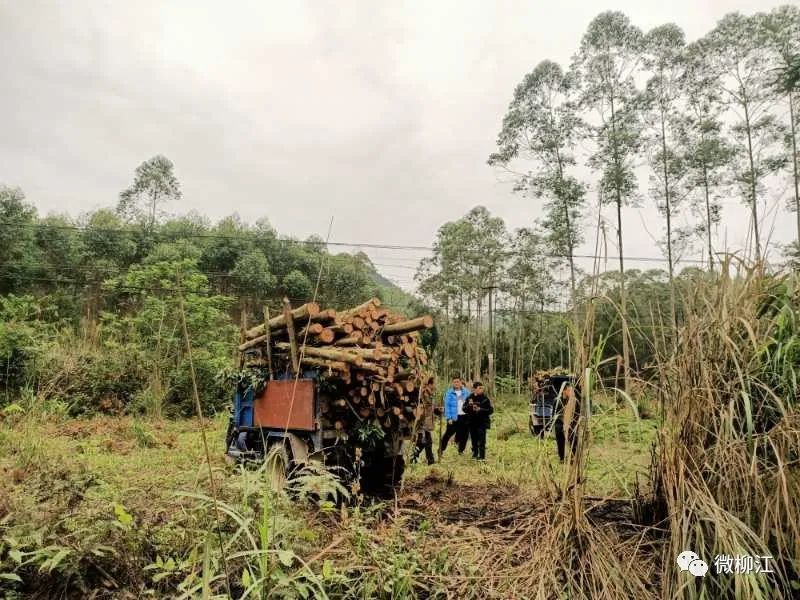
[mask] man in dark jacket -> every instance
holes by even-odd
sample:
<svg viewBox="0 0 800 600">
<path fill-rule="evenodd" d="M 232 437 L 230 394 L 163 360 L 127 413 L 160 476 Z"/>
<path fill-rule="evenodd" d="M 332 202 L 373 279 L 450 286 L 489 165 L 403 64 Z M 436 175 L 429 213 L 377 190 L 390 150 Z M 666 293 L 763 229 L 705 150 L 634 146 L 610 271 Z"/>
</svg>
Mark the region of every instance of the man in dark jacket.
<svg viewBox="0 0 800 600">
<path fill-rule="evenodd" d="M 553 427 L 555 435 L 559 461 L 563 463 L 566 457 L 566 446 L 570 445 L 571 455 L 575 455 L 577 451 L 578 437 L 577 425 L 580 414 L 580 391 L 572 378 L 568 376 L 556 376 L 550 378 L 551 384 L 556 390 L 557 396 L 555 413 L 556 417 L 553 423 Z"/>
<path fill-rule="evenodd" d="M 470 436 L 472 444 L 472 458 L 484 461 L 486 452 L 486 439 L 487 431 L 490 426 L 490 417 L 493 412 L 493 407 L 489 398 L 485 395 L 483 386 L 481 382 L 475 382 L 473 385 L 473 392 L 466 400 L 464 404 L 464 413 L 470 417 Z"/>
</svg>

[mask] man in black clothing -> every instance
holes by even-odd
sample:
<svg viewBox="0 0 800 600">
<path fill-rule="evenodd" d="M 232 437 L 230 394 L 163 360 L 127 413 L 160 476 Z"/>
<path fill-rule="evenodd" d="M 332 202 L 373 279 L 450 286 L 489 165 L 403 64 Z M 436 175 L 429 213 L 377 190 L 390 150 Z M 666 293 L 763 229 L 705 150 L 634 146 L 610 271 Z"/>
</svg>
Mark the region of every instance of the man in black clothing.
<svg viewBox="0 0 800 600">
<path fill-rule="evenodd" d="M 416 463 L 424 450 L 426 456 L 427 464 L 431 465 L 435 463 L 435 458 L 433 452 L 433 443 L 432 434 L 434 426 L 434 417 L 442 414 L 440 408 L 433 406 L 432 398 L 434 390 L 434 378 L 431 376 L 421 390 L 422 403 L 417 408 L 418 412 L 417 417 L 419 425 L 415 447 L 412 456 L 412 462 Z"/>
<path fill-rule="evenodd" d="M 469 423 L 472 446 L 472 458 L 484 461 L 486 452 L 486 437 L 487 431 L 490 426 L 490 417 L 493 412 L 493 407 L 490 400 L 484 393 L 484 389 L 481 382 L 475 382 L 473 385 L 473 392 L 466 400 L 464 404 L 464 413 L 470 417 Z"/>
<path fill-rule="evenodd" d="M 557 417 L 553 424 L 559 459 L 563 464 L 565 458 L 567 441 L 570 446 L 572 455 L 576 454 L 578 439 L 577 425 L 580 412 L 580 395 L 578 389 L 570 379 L 564 378 L 558 380 L 560 394 L 557 401 Z M 575 403 L 569 403 L 574 397 Z M 571 411 L 571 415 L 565 414 Z"/>
</svg>

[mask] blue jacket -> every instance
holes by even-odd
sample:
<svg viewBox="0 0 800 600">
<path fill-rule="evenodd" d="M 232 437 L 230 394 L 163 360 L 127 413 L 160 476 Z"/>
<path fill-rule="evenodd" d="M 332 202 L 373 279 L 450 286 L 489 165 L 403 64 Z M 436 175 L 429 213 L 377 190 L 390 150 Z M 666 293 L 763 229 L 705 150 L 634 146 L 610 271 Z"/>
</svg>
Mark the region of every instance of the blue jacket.
<svg viewBox="0 0 800 600">
<path fill-rule="evenodd" d="M 458 397 L 456 396 L 455 391 L 451 386 L 444 394 L 444 415 L 446 420 L 455 420 L 458 418 L 459 402 L 462 406 L 469 394 L 467 390 L 462 387 L 461 392 L 462 392 L 460 402 Z"/>
</svg>

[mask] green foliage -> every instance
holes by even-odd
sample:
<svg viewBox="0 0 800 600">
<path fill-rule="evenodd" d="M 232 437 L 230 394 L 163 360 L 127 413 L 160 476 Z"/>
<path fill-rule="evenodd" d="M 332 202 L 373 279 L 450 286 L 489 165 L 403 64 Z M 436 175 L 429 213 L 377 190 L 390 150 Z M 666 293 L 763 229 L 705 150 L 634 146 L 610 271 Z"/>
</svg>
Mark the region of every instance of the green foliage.
<svg viewBox="0 0 800 600">
<path fill-rule="evenodd" d="M 34 230 L 30 226 L 34 224 L 36 219 L 36 209 L 25 201 L 25 196 L 22 190 L 0 186 L 0 294 L 9 293 L 31 283 L 29 278 L 35 275 L 36 263 L 38 259 L 38 248 L 36 247 Z"/>
<path fill-rule="evenodd" d="M 546 217 L 542 225 L 548 233 L 552 251 L 568 256 L 573 287 L 575 283 L 574 251 L 582 240 L 579 223 L 579 211 L 584 206 L 585 186 L 567 172 L 568 168 L 575 164 L 574 148 L 581 139 L 585 126 L 577 112 L 577 83 L 573 74 L 565 74 L 558 64 L 545 59 L 517 86 L 498 138 L 499 151 L 489 157 L 489 164 L 500 165 L 508 168 L 512 160 L 522 158 L 533 162 L 533 170 L 518 177 L 515 189 L 545 200 Z"/>
<path fill-rule="evenodd" d="M 299 302 L 311 298 L 313 291 L 313 285 L 310 279 L 301 271 L 295 269 L 286 274 L 282 281 L 282 286 L 286 296 L 295 301 Z"/>
<path fill-rule="evenodd" d="M 143 222 L 151 229 L 155 226 L 159 205 L 170 200 L 179 200 L 182 195 L 179 182 L 174 173 L 174 165 L 170 160 L 160 154 L 140 164 L 136 169 L 134 180 L 130 187 L 121 192 L 117 209 L 118 213 L 124 216 L 129 220 Z"/>
</svg>

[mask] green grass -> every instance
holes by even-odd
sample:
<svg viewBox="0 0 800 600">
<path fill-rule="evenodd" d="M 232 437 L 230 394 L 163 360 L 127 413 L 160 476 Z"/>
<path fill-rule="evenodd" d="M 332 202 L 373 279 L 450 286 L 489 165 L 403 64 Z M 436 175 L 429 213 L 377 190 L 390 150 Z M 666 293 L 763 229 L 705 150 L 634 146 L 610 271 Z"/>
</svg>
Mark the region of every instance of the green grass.
<svg viewBox="0 0 800 600">
<path fill-rule="evenodd" d="M 212 493 L 197 421 L 144 421 L 127 418 L 101 418 L 86 420 L 39 419 L 15 414 L 0 423 L 0 574 L 13 574 L 46 585 L 69 580 L 119 591 L 132 581 L 156 595 L 176 593 L 181 581 L 194 581 L 209 533 L 215 530 L 211 503 L 200 500 Z M 517 397 L 500 398 L 487 443 L 487 460 L 480 464 L 450 448 L 439 465 L 409 465 L 406 481 L 417 488 L 430 473 L 466 486 L 516 486 L 533 493 L 560 477 L 564 468 L 557 462 L 554 438 L 538 440 L 527 430 L 527 405 Z M 264 496 L 265 483 L 258 473 L 236 472 L 223 458 L 224 417 L 209 422 L 208 437 L 219 498 L 243 519 L 256 518 L 269 505 L 275 527 L 269 526 L 271 542 L 307 559 L 327 544 L 342 527 L 355 537 L 359 526 L 374 530 L 377 513 L 352 508 L 336 517 L 337 511 L 293 506 L 286 496 Z M 587 494 L 601 496 L 629 496 L 637 476 L 645 473 L 656 423 L 636 420 L 627 409 L 597 407 L 590 421 L 592 442 L 586 478 Z M 225 535 L 237 538 L 235 521 L 225 518 Z M 23 564 L 12 555 L 15 548 L 23 552 Z M 19 586 L 18 582 L 4 583 L 0 576 L 0 586 Z M 217 557 L 217 574 L 222 570 Z"/>
<path fill-rule="evenodd" d="M 409 466 L 408 476 L 410 480 L 419 480 L 432 472 L 444 478 L 452 474 L 454 482 L 472 484 L 512 484 L 534 492 L 553 477 L 558 477 L 564 467 L 558 462 L 554 435 L 551 431 L 543 440 L 529 434 L 527 406 L 517 396 L 501 397 L 487 437 L 487 459 L 482 464 L 471 459 L 469 446 L 462 457 L 458 455 L 452 440 L 440 463 L 430 467 L 421 463 Z M 630 496 L 637 476 L 643 481 L 650 461 L 650 447 L 655 437 L 657 421 L 637 419 L 627 407 L 617 408 L 603 404 L 594 406 L 590 420 L 591 442 L 587 471 L 587 494 L 601 496 Z"/>
</svg>

